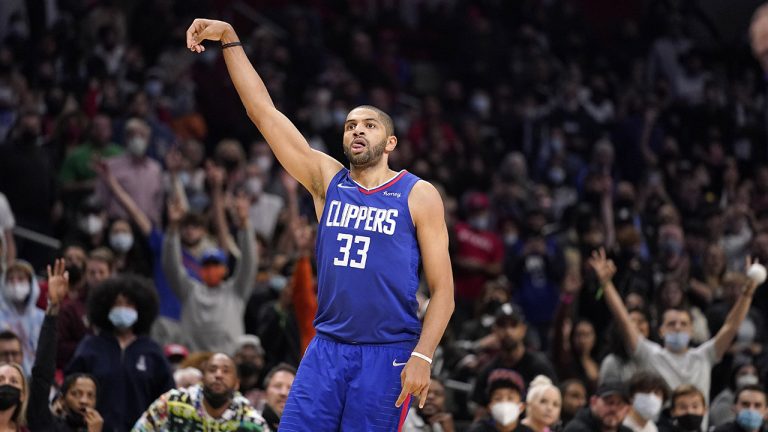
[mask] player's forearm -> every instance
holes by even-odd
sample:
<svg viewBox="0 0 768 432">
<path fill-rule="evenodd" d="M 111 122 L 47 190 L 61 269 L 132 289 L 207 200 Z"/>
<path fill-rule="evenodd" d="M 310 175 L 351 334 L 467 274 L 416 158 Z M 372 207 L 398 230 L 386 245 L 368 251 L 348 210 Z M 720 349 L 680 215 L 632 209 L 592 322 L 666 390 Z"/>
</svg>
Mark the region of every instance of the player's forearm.
<svg viewBox="0 0 768 432">
<path fill-rule="evenodd" d="M 262 80 L 248 59 L 242 47 L 237 46 L 223 49 L 223 55 L 228 71 L 243 104 L 250 118 L 259 126 L 258 120 L 260 112 L 265 108 L 273 108 L 274 105 L 266 87 Z M 222 44 L 238 41 L 240 40 L 231 25 L 228 31 L 224 33 L 221 40 Z"/>
<path fill-rule="evenodd" d="M 444 333 L 454 309 L 453 287 L 450 286 L 444 289 L 436 289 L 433 293 L 426 311 L 423 323 L 422 333 L 418 343 L 414 350 L 431 358 Z"/>
</svg>

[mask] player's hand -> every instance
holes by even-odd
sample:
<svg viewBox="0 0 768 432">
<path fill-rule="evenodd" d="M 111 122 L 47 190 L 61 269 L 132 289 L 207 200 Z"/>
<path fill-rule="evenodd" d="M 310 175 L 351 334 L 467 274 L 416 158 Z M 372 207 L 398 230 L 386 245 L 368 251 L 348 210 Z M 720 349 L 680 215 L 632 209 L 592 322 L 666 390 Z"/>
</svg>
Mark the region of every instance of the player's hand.
<svg viewBox="0 0 768 432">
<path fill-rule="evenodd" d="M 200 53 L 206 50 L 201 43 L 205 40 L 219 41 L 234 36 L 234 31 L 231 25 L 225 22 L 221 21 L 206 19 L 195 19 L 186 32 L 186 36 L 187 48 L 194 52 Z M 232 40 L 237 40 L 235 36 Z"/>
<path fill-rule="evenodd" d="M 87 432 L 101 432 L 103 427 L 103 418 L 96 409 L 90 408 L 86 408 L 85 416 L 85 420 L 87 427 Z"/>
<path fill-rule="evenodd" d="M 419 407 L 423 408 L 426 401 L 431 379 L 431 368 L 429 363 L 422 359 L 412 355 L 401 372 L 401 378 L 402 390 L 395 404 L 399 408 L 403 403 L 409 394 L 419 398 Z"/>
</svg>

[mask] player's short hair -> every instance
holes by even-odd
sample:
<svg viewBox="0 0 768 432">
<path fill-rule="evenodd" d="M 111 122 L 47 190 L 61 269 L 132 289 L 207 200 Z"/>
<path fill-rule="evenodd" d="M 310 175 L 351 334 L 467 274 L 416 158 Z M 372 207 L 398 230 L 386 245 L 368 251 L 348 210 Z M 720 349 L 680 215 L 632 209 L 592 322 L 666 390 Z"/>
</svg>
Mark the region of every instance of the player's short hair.
<svg viewBox="0 0 768 432">
<path fill-rule="evenodd" d="M 386 113 L 382 110 L 374 106 L 370 105 L 361 105 L 352 109 L 367 109 L 375 112 L 379 118 L 379 120 L 384 126 L 387 136 L 394 136 L 394 123 L 391 117 Z"/>
</svg>

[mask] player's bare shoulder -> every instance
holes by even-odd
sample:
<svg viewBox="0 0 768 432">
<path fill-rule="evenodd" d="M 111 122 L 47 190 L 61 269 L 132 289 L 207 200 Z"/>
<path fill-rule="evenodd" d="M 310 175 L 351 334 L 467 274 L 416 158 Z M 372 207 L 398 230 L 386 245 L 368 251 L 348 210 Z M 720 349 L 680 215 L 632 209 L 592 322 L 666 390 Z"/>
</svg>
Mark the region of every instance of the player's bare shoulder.
<svg viewBox="0 0 768 432">
<path fill-rule="evenodd" d="M 445 219 L 443 202 L 441 194 L 435 186 L 424 180 L 419 180 L 413 187 L 409 195 L 408 204 L 412 219 L 416 228 L 423 224 L 431 224 L 435 223 L 445 224 Z"/>
</svg>

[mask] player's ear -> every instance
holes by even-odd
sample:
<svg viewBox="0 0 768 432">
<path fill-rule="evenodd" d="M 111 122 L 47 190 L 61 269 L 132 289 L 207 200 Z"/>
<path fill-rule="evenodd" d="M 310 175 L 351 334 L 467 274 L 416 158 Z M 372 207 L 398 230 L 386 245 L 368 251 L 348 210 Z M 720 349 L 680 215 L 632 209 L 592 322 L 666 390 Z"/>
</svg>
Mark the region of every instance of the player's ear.
<svg viewBox="0 0 768 432">
<path fill-rule="evenodd" d="M 396 136 L 392 135 L 387 138 L 385 149 L 387 152 L 391 152 L 396 148 L 398 141 Z"/>
</svg>

